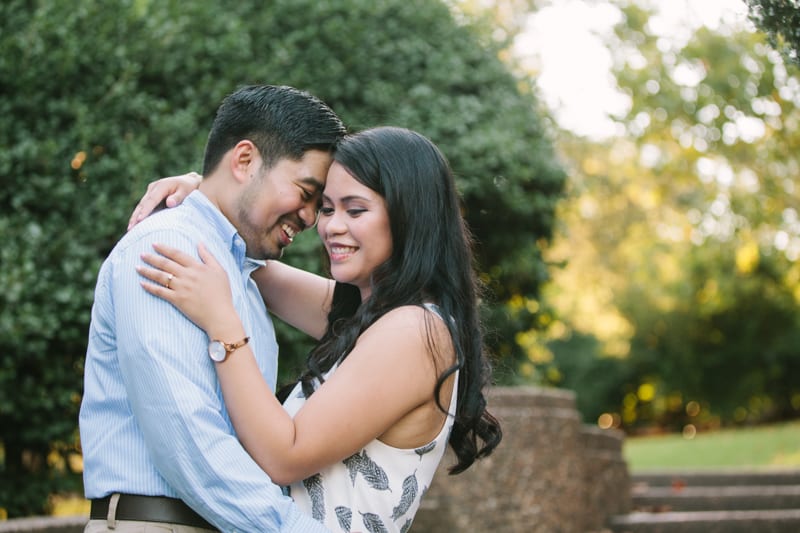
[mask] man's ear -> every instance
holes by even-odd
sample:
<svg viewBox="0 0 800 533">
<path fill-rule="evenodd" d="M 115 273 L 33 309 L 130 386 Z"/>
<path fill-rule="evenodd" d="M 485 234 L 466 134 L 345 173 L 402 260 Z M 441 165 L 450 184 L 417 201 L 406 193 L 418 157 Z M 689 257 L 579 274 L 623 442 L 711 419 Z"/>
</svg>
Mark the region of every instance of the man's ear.
<svg viewBox="0 0 800 533">
<path fill-rule="evenodd" d="M 244 139 L 238 142 L 231 151 L 230 163 L 232 176 L 240 183 L 246 183 L 252 178 L 256 170 L 261 166 L 262 162 L 259 151 L 252 141 Z"/>
</svg>

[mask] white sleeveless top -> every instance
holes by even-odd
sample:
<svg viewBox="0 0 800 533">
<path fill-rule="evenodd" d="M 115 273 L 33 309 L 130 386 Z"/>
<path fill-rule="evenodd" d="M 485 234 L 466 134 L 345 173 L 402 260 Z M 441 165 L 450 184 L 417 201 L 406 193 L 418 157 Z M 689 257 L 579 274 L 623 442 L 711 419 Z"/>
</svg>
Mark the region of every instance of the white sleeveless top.
<svg viewBox="0 0 800 533">
<path fill-rule="evenodd" d="M 290 494 L 301 510 L 324 524 L 334 532 L 408 532 L 423 496 L 429 487 L 447 446 L 456 411 L 458 376 L 457 371 L 447 416 L 438 435 L 429 443 L 415 449 L 401 449 L 390 446 L 376 439 L 367 444 L 363 449 L 344 460 L 328 467 L 311 477 L 291 485 Z M 298 383 L 284 403 L 284 408 L 292 417 L 298 412 L 306 400 Z M 323 376 L 327 379 L 338 369 L 338 363 Z"/>
</svg>

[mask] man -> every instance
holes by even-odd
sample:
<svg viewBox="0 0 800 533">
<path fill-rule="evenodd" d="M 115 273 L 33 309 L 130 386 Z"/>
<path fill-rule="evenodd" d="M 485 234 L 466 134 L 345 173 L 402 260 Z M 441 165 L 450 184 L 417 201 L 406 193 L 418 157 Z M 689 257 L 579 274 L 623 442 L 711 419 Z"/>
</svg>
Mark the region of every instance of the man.
<svg viewBox="0 0 800 533">
<path fill-rule="evenodd" d="M 176 526 L 174 531 L 325 531 L 318 523 L 303 515 L 247 454 L 238 441 L 225 408 L 211 358 L 235 357 L 236 349 L 249 341 L 259 361 L 260 369 L 274 390 L 277 374 L 277 346 L 273 327 L 250 273 L 267 259 L 277 258 L 299 232 L 315 223 L 317 205 L 331 161 L 331 148 L 346 131 L 338 117 L 319 99 L 290 87 L 249 86 L 228 95 L 219 108 L 207 141 L 203 167 L 204 181 L 178 208 L 165 210 L 142 221 L 120 240 L 100 269 L 92 312 L 80 420 L 86 498 L 92 500 L 91 518 L 85 531 L 144 531 L 143 527 L 158 522 Z M 237 309 L 247 328 L 247 339 L 210 339 L 175 308 L 141 289 L 136 267 L 157 242 L 171 245 L 196 256 L 198 243 L 204 243 L 228 272 Z M 162 281 L 168 288 L 172 279 Z"/>
</svg>

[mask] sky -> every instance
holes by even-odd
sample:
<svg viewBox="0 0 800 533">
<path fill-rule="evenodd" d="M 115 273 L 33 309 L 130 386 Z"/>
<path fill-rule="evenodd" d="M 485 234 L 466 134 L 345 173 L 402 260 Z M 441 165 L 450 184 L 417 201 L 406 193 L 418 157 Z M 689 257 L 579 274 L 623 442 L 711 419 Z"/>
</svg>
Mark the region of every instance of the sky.
<svg viewBox="0 0 800 533">
<path fill-rule="evenodd" d="M 553 0 L 550 5 L 529 16 L 525 31 L 516 39 L 514 52 L 527 68 L 537 73 L 536 78 L 541 97 L 561 127 L 594 138 L 601 138 L 611 134 L 615 128 L 606 115 L 625 108 L 627 99 L 615 91 L 610 81 L 610 53 L 602 44 L 597 35 L 609 32 L 619 18 L 619 10 L 602 0 Z M 660 15 L 654 22 L 654 30 L 676 39 L 687 39 L 696 26 L 703 25 L 716 29 L 722 26 L 747 24 L 747 6 L 742 0 L 652 0 Z"/>
</svg>

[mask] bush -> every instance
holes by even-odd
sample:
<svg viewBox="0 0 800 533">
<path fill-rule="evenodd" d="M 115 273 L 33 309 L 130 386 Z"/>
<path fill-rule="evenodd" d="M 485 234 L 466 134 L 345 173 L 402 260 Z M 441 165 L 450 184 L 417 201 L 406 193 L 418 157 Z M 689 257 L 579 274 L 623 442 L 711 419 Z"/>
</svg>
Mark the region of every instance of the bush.
<svg viewBox="0 0 800 533">
<path fill-rule="evenodd" d="M 95 278 L 101 261 L 124 231 L 129 213 L 150 179 L 200 168 L 204 140 L 219 101 L 237 86 L 250 83 L 288 84 L 306 89 L 328 102 L 354 130 L 383 123 L 415 128 L 439 143 L 452 162 L 465 198 L 465 212 L 478 237 L 481 268 L 497 295 L 491 316 L 501 316 L 503 300 L 513 291 L 534 297 L 543 274 L 536 240 L 550 236 L 554 204 L 561 192 L 564 176 L 556 164 L 530 95 L 519 91 L 516 80 L 469 27 L 457 25 L 444 4 L 422 0 L 275 1 L 226 3 L 132 0 L 60 2 L 8 0 L 0 4 L 0 136 L 0 234 L 2 238 L 0 280 L 0 348 L 6 355 L 0 369 L 0 437 L 4 452 L 0 470 L 0 505 L 11 517 L 42 513 L 49 493 L 79 487 L 78 468 L 64 460 L 79 452 L 77 417 L 82 388 L 82 368 Z M 309 341 L 281 326 L 284 378 L 300 365 Z M 306 236 L 286 260 L 311 269 L 320 269 L 314 237 Z M 498 318 L 491 328 L 505 331 Z"/>
</svg>

